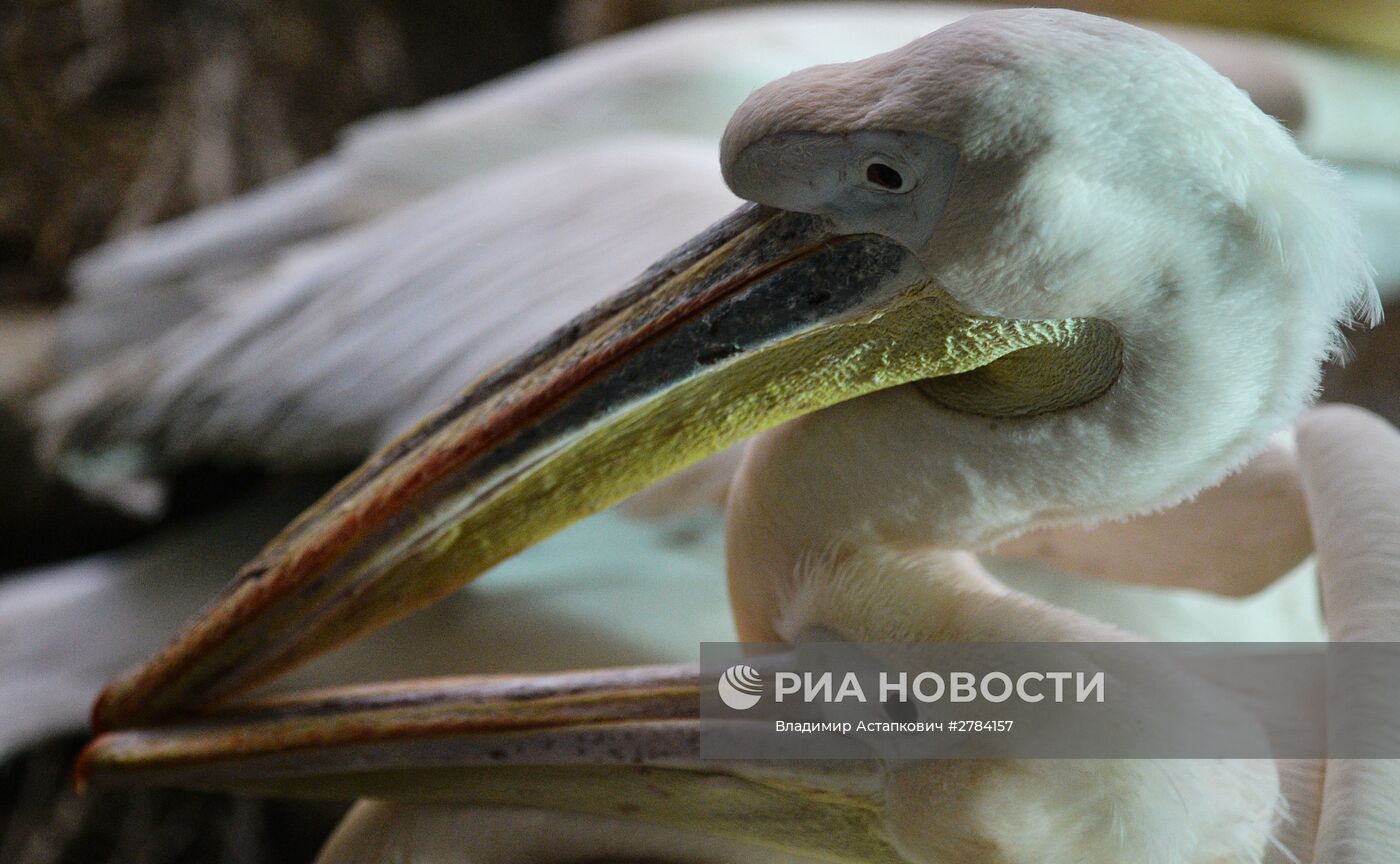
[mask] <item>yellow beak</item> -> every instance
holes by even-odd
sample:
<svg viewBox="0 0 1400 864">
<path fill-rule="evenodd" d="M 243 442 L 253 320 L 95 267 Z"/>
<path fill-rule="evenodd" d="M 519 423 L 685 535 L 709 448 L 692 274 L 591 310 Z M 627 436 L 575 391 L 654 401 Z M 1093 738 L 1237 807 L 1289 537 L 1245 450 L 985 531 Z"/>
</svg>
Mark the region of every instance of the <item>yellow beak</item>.
<svg viewBox="0 0 1400 864">
<path fill-rule="evenodd" d="M 968 314 L 927 278 L 916 257 L 894 241 L 873 235 L 837 236 L 823 218 L 747 205 L 655 266 L 624 293 L 587 313 L 530 352 L 486 377 L 363 465 L 293 523 L 244 569 L 216 602 L 146 666 L 108 686 L 93 712 L 99 731 L 148 724 L 217 704 L 325 650 L 440 598 L 506 558 L 694 461 L 789 419 L 873 391 L 923 379 L 928 396 L 958 410 L 1013 416 L 1077 404 L 1101 393 L 1117 374 L 1117 339 L 1110 326 L 1095 320 L 1013 321 Z M 1058 354 L 1082 358 L 1088 350 L 1106 374 L 1085 376 L 1083 363 L 1056 364 Z"/>
</svg>

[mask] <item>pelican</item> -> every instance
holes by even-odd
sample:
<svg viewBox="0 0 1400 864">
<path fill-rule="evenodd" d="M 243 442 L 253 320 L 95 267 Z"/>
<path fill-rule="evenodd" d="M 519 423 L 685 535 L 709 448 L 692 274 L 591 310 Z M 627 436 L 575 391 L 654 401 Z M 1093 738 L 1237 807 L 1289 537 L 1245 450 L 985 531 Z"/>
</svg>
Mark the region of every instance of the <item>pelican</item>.
<svg viewBox="0 0 1400 864">
<path fill-rule="evenodd" d="M 826 6 L 699 16 L 632 34 L 459 97 L 355 127 L 338 153 L 277 187 L 104 247 L 76 268 L 79 301 L 65 314 L 64 363 L 84 367 L 42 400 L 39 413 L 51 437 L 68 453 L 116 454 L 96 460 L 103 471 L 161 471 L 200 459 L 256 463 L 280 471 L 337 466 L 362 458 L 471 379 L 531 345 L 737 202 L 720 177 L 709 143 L 750 86 L 795 65 L 881 49 L 964 14 L 960 7 Z M 242 510 L 187 534 L 179 530 L 134 555 L 118 554 L 37 572 L 0 596 L 0 692 L 0 741 L 14 744 L 48 730 L 76 727 L 101 680 L 142 657 L 210 592 L 224 550 L 238 556 L 253 539 Z M 1382 275 L 1395 272 L 1400 193 L 1389 171 L 1388 102 L 1399 90 L 1385 64 L 1289 44 L 1175 28 L 1166 32 L 1242 84 L 1260 106 L 1288 121 L 1304 149 L 1344 163 L 1347 192 L 1360 196 L 1364 248 Z M 1187 562 L 1168 554 L 1171 533 L 1129 522 L 1110 549 L 1105 526 L 1090 543 L 1079 531 L 1036 532 L 1006 549 L 1022 555 L 1053 544 L 1053 559 L 1067 571 L 1105 575 L 1115 568 L 1138 580 L 1189 573 L 1216 581 L 1209 589 L 1241 594 L 1283 572 L 1282 561 L 1259 566 L 1268 549 L 1295 560 L 1307 533 L 1299 505 L 1277 515 L 1278 535 L 1237 556 L 1244 572 L 1227 574 L 1220 558 Z M 662 512 L 673 512 L 721 498 L 738 459 L 732 451 L 665 485 Z M 153 620 L 84 639 L 95 619 L 148 608 Z M 568 105 L 568 135 L 546 136 L 521 118 L 558 117 Z M 299 176 L 334 177 L 321 195 L 307 195 Z M 1080 590 L 1053 580 L 1040 593 L 1063 598 Z M 711 106 L 703 111 L 657 111 L 670 102 Z M 178 250 L 214 242 L 191 259 Z M 393 670 L 413 674 L 407 658 Z M 434 629 L 441 642 L 458 636 Z"/>
<path fill-rule="evenodd" d="M 421 862 L 462 860 L 462 850 L 470 849 L 472 864 L 517 864 L 574 860 L 580 851 L 598 858 L 668 860 L 785 861 L 782 851 L 752 847 L 711 833 L 600 816 L 583 818 L 541 810 L 379 802 L 359 804 L 323 851 L 319 864 L 357 864 L 408 857 Z M 1327 602 L 1329 632 L 1337 639 L 1393 641 L 1399 634 L 1392 609 L 1400 597 L 1395 578 L 1394 527 L 1400 520 L 1400 436 L 1388 424 L 1358 409 L 1330 405 L 1306 415 L 1299 428 L 1299 465 L 1322 562 L 1321 579 Z M 1385 809 L 1400 781 L 1392 761 L 1337 760 L 1324 767 L 1319 763 L 1283 763 L 1279 766 L 1290 819 L 1276 826 L 1277 835 L 1265 859 L 1271 862 L 1356 862 L 1370 864 L 1395 860 L 1400 853 L 1400 834 Z M 1023 607 L 1010 618 L 1031 627 L 1057 614 L 1048 608 L 1022 598 Z M 1019 813 L 1008 820 L 1019 827 L 1025 813 Z"/>
<path fill-rule="evenodd" d="M 937 4 L 792 5 L 691 16 L 572 52 L 479 89 L 351 127 L 337 152 L 250 196 L 114 241 L 81 260 L 73 272 L 77 301 L 65 313 L 61 357 L 73 373 L 40 402 L 36 413 L 52 449 L 70 457 L 63 464 L 101 465 L 106 474 L 159 472 L 201 459 L 248 462 L 279 469 L 351 465 L 396 436 L 456 389 L 592 305 L 651 260 L 729 210 L 733 201 L 714 166 L 713 151 L 728 118 L 754 87 L 803 66 L 856 59 L 895 47 L 966 15 L 972 8 Z M 1296 44 L 1175 27 L 1162 30 L 1219 68 L 1294 131 L 1304 151 L 1344 167 L 1344 184 L 1362 215 L 1363 243 L 1384 288 L 1400 287 L 1400 261 L 1392 238 L 1400 227 L 1400 75 L 1391 63 Z M 579 256 L 566 243 L 608 244 L 613 256 Z"/>
<path fill-rule="evenodd" d="M 1335 176 L 1300 153 L 1290 136 L 1206 63 L 1162 37 L 1119 22 L 1068 12 L 1020 10 L 972 14 L 902 48 L 858 62 L 808 68 L 759 89 L 737 110 L 722 139 L 721 167 L 730 189 L 750 202 L 654 266 L 630 287 L 484 378 L 372 458 L 293 523 L 245 568 L 217 601 L 148 664 L 109 686 L 93 711 L 99 732 L 82 765 L 91 782 L 160 782 L 509 805 L 631 816 L 832 860 L 962 861 L 971 853 L 1014 861 L 1262 861 L 1280 804 L 1278 773 L 1270 763 L 1000 763 L 964 768 L 928 764 L 886 774 L 873 765 L 696 765 L 685 748 L 694 672 L 672 667 L 378 687 L 249 707 L 233 700 L 299 662 L 437 598 L 531 544 L 674 470 L 750 437 L 727 502 L 727 573 L 737 631 L 744 641 L 794 641 L 819 628 L 847 639 L 1108 639 L 1124 635 L 1076 613 L 1035 604 L 992 579 L 973 554 L 1032 529 L 1118 518 L 1178 503 L 1240 465 L 1299 413 L 1316 389 L 1321 359 L 1339 346 L 1338 322 L 1374 309 L 1375 290 Z M 597 765 L 529 765 L 550 740 Z M 1167 818 L 1160 797 L 1175 788 L 1183 805 Z"/>
</svg>

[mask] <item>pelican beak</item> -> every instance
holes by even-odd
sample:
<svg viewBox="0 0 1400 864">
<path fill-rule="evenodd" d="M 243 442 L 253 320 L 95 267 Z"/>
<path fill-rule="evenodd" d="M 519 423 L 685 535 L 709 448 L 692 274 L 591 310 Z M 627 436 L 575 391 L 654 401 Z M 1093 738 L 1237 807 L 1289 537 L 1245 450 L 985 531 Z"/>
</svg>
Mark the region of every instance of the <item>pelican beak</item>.
<svg viewBox="0 0 1400 864">
<path fill-rule="evenodd" d="M 79 759 L 79 779 L 93 786 L 169 786 L 260 795 L 339 799 L 368 797 L 406 802 L 518 807 L 626 817 L 810 854 L 829 861 L 901 862 L 883 836 L 884 768 L 875 760 L 718 761 L 698 758 L 698 669 L 684 666 L 579 672 L 529 677 L 445 679 L 306 695 L 247 707 L 214 718 L 156 730 L 111 732 L 98 737 Z"/>
<path fill-rule="evenodd" d="M 1020 322 L 968 314 L 928 279 L 915 256 L 893 240 L 873 235 L 840 235 L 822 218 L 748 204 L 659 263 L 622 294 L 585 314 L 539 346 L 484 378 L 367 462 L 275 538 L 208 609 L 147 665 L 108 686 L 93 712 L 97 730 L 145 725 L 218 703 L 327 649 L 439 599 L 506 558 L 692 462 L 788 419 L 879 389 L 944 375 L 950 384 L 928 394 L 950 406 L 999 411 L 985 380 L 969 373 L 1021 349 L 1069 344 L 1100 331 L 1082 321 Z"/>
</svg>

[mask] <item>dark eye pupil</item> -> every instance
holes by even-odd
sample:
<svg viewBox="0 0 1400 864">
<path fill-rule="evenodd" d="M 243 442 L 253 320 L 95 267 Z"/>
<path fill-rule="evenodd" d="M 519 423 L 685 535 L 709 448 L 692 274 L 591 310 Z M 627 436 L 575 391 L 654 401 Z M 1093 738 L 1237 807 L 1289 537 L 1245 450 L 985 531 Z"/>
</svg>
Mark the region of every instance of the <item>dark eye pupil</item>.
<svg viewBox="0 0 1400 864">
<path fill-rule="evenodd" d="M 868 181 L 884 188 L 893 190 L 903 187 L 903 179 L 900 173 L 888 165 L 881 163 L 871 163 L 866 170 L 866 177 Z"/>
</svg>

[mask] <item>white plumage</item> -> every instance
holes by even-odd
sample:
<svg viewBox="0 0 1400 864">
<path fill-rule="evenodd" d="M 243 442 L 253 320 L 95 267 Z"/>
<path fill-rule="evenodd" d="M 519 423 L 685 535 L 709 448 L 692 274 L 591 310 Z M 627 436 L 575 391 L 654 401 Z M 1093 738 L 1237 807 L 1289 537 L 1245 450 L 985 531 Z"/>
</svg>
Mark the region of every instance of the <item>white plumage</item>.
<svg viewBox="0 0 1400 864">
<path fill-rule="evenodd" d="M 1373 301 L 1369 278 L 1332 176 L 1299 155 L 1291 141 L 1206 68 L 1146 33 L 1075 16 L 1025 12 L 967 19 L 892 53 L 849 65 L 808 69 L 759 90 L 734 115 L 721 148 L 726 178 L 739 195 L 774 207 L 811 210 L 834 219 L 841 232 L 893 235 L 916 252 L 922 278 L 954 295 L 960 306 L 1002 318 L 1102 317 L 1122 336 L 1122 377 L 1097 399 L 1062 413 L 990 419 L 945 406 L 915 385 L 893 387 L 799 418 L 756 438 L 745 453 L 729 503 L 728 571 L 739 636 L 746 641 L 796 641 L 815 631 L 857 641 L 1100 640 L 1126 638 L 1112 627 L 1010 590 L 968 554 L 1036 526 L 1120 517 L 1188 497 L 1260 448 L 1268 433 L 1289 421 L 1316 390 L 1319 360 L 1336 345 L 1337 320 Z M 1274 827 L 1285 798 L 1275 765 L 1253 761 L 1049 761 L 891 766 L 886 775 L 882 823 L 894 848 L 910 862 L 956 862 L 977 848 L 1008 862 L 1258 862 L 1281 846 Z M 869 188 L 934 189 L 948 182 L 947 204 L 919 210 L 917 193 L 903 207 Z M 957 143 L 958 174 L 926 158 L 937 151 L 923 135 Z M 872 161 L 894 165 L 894 182 L 838 168 Z M 436 817 L 409 809 L 391 813 L 390 827 Z M 862 136 L 863 129 L 909 135 L 897 145 Z M 1140 82 L 1130 93 L 1106 83 L 1122 78 Z"/>
</svg>

